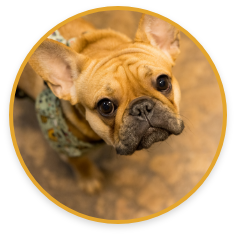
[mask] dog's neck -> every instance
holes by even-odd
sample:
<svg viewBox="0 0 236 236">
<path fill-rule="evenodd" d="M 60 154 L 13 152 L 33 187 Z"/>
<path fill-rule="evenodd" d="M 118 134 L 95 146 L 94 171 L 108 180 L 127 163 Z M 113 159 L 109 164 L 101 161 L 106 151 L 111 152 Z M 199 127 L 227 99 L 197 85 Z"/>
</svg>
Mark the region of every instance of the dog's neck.
<svg viewBox="0 0 236 236">
<path fill-rule="evenodd" d="M 61 102 L 62 111 L 65 118 L 67 124 L 72 134 L 78 138 L 80 140 L 87 142 L 93 142 L 100 141 L 101 139 L 91 128 L 89 124 L 86 120 L 83 113 L 81 111 L 78 106 L 72 106 L 69 102 L 64 100 L 60 100 Z"/>
</svg>

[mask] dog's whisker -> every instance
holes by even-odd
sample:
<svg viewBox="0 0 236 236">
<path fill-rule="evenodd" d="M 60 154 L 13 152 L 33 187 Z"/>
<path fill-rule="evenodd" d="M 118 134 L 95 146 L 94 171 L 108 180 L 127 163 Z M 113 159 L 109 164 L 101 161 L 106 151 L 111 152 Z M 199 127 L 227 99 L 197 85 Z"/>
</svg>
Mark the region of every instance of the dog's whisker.
<svg viewBox="0 0 236 236">
<path fill-rule="evenodd" d="M 163 141 L 169 146 L 172 148 L 172 146 L 166 141 L 168 140 Z"/>
</svg>

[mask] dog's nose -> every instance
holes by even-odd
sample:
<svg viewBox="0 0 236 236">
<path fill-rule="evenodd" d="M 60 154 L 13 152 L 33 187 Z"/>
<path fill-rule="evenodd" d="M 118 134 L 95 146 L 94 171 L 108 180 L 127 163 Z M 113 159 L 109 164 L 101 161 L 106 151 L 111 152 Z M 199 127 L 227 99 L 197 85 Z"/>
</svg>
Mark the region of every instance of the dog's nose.
<svg viewBox="0 0 236 236">
<path fill-rule="evenodd" d="M 146 97 L 141 97 L 133 100 L 130 104 L 130 115 L 134 116 L 138 116 L 144 119 L 145 119 L 152 114 L 153 108 L 155 104 L 150 98 Z"/>
</svg>

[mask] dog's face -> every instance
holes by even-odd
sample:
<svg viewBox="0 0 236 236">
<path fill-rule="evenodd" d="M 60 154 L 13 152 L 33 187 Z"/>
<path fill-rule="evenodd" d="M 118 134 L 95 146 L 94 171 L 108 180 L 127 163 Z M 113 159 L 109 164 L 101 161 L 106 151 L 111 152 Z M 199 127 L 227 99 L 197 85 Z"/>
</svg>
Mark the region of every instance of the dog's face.
<svg viewBox="0 0 236 236">
<path fill-rule="evenodd" d="M 87 79 L 78 86 L 80 97 L 79 99 L 83 104 L 86 109 L 86 117 L 94 131 L 100 135 L 106 142 L 114 146 L 119 154 L 131 154 L 136 150 L 144 148 L 148 148 L 155 142 L 164 140 L 171 134 L 180 134 L 183 128 L 183 123 L 178 116 L 178 110 L 180 95 L 179 87 L 177 81 L 172 75 L 171 70 L 172 64 L 166 55 L 160 50 L 155 50 L 151 47 L 138 44 L 130 46 L 122 51 L 118 57 L 116 54 L 105 63 L 98 67 L 90 74 L 85 74 Z M 90 86 L 94 82 L 95 86 Z"/>
<path fill-rule="evenodd" d="M 32 66 L 48 83 L 55 95 L 63 99 L 68 100 L 77 107 L 82 107 L 86 118 L 93 130 L 107 143 L 114 146 L 118 154 L 129 155 L 144 148 L 149 148 L 153 143 L 167 139 L 170 134 L 178 135 L 182 132 L 184 125 L 178 114 L 179 112 L 180 92 L 177 80 L 172 74 L 172 67 L 175 59 L 179 52 L 179 33 L 174 27 L 159 19 L 150 16 L 144 15 L 141 20 L 139 26 L 134 42 L 128 42 L 117 47 L 104 56 L 95 59 L 75 52 L 57 43 L 47 40 L 37 49 L 32 57 L 30 62 Z M 50 68 L 46 65 L 50 64 Z"/>
</svg>

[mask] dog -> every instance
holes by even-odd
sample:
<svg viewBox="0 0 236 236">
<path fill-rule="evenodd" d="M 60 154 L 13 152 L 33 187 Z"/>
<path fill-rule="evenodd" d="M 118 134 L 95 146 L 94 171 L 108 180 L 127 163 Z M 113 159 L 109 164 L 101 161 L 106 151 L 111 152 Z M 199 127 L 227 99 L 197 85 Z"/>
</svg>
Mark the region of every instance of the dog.
<svg viewBox="0 0 236 236">
<path fill-rule="evenodd" d="M 55 115 L 53 119 L 58 115 L 59 106 L 64 120 L 63 126 L 67 126 L 67 131 L 56 135 L 54 128 L 45 128 L 46 136 L 52 143 L 58 141 L 63 134 L 66 140 L 69 132 L 81 145 L 74 145 L 75 149 L 65 152 L 60 149 L 59 153 L 66 162 L 70 164 L 79 178 L 79 187 L 89 193 L 93 193 L 101 189 L 103 174 L 90 158 L 90 150 L 99 146 L 102 141 L 114 147 L 117 153 L 121 155 L 130 155 L 139 150 L 150 148 L 152 144 L 166 140 L 171 134 L 178 135 L 184 130 L 184 124 L 179 114 L 179 106 L 181 95 L 178 83 L 172 72 L 172 68 L 180 51 L 179 47 L 180 37 L 179 30 L 167 22 L 153 16 L 142 14 L 134 40 L 118 32 L 108 29 L 98 30 L 80 17 L 57 30 L 64 40 L 75 39 L 69 47 L 57 41 L 48 38 L 37 48 L 31 57 L 22 74 L 18 86 L 21 89 L 37 102 L 36 109 L 38 113 L 38 118 L 43 123 L 47 123 L 51 113 L 40 113 L 40 103 L 50 100 L 56 101 Z M 44 99 L 41 95 L 43 91 L 48 97 Z M 55 121 L 58 125 L 58 121 L 52 120 L 52 125 Z M 45 88 L 46 81 L 49 88 Z"/>
</svg>

